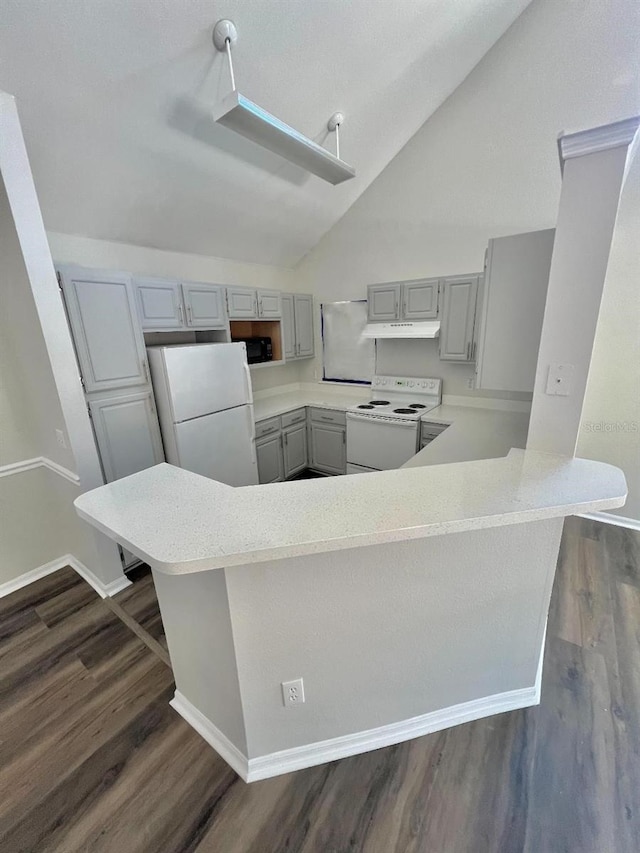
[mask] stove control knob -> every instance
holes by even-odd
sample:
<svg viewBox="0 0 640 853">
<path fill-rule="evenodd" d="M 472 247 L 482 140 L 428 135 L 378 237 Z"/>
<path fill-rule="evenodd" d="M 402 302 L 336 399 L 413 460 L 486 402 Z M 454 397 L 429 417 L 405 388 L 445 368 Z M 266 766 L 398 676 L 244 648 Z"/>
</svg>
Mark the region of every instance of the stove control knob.
<svg viewBox="0 0 640 853">
<path fill-rule="evenodd" d="M 413 381 L 409 381 L 409 387 L 414 387 L 414 383 Z"/>
</svg>

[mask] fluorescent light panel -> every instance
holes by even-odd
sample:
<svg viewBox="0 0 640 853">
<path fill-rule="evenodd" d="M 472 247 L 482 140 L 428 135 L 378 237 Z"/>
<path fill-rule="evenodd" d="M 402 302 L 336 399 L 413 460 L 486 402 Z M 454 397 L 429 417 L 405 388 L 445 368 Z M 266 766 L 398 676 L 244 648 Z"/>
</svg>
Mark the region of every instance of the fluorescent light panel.
<svg viewBox="0 0 640 853">
<path fill-rule="evenodd" d="M 214 114 L 215 121 L 334 185 L 355 177 L 355 169 L 312 140 L 308 138 L 243 96 L 237 91 L 233 91 L 221 101 Z"/>
</svg>

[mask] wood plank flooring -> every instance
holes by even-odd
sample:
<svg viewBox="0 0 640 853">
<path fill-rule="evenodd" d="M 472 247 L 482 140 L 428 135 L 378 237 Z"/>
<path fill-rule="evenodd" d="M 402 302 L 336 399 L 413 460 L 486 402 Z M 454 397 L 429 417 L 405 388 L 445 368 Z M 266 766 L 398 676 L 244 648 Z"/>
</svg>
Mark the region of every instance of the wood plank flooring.
<svg viewBox="0 0 640 853">
<path fill-rule="evenodd" d="M 640 536 L 627 530 L 572 518 L 566 522 L 550 613 L 541 705 L 533 709 L 500 715 L 406 743 L 248 786 L 167 706 L 174 687 L 150 574 L 110 601 L 102 601 L 72 570 L 62 570 L 0 601 L 0 853 L 103 851 L 118 853 L 489 853 L 638 853 L 640 849 Z"/>
</svg>

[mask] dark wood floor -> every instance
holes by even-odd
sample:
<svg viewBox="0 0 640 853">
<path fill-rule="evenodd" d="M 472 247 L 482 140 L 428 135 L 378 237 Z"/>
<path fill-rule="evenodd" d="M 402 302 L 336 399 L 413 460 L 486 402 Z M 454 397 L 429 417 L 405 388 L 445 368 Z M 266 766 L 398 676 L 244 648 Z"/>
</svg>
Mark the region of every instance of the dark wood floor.
<svg viewBox="0 0 640 853">
<path fill-rule="evenodd" d="M 640 843 L 640 539 L 628 531 L 571 518 L 566 525 L 549 623 L 541 706 L 472 723 L 393 747 L 248 786 L 167 706 L 173 689 L 150 577 L 143 578 L 111 602 L 102 602 L 72 570 L 61 571 L 0 601 L 0 851 L 152 853 L 342 853 L 358 851 L 369 853 L 552 853 L 638 853 Z"/>
</svg>

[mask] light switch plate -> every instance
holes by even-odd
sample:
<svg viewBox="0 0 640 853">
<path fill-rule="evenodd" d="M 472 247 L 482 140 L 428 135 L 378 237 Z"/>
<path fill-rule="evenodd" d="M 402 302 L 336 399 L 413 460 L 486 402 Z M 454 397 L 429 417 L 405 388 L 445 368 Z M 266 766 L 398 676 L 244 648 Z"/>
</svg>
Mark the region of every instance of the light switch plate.
<svg viewBox="0 0 640 853">
<path fill-rule="evenodd" d="M 575 368 L 574 365 L 566 364 L 552 364 L 549 368 L 546 390 L 546 395 L 568 396 L 572 393 Z"/>
</svg>

